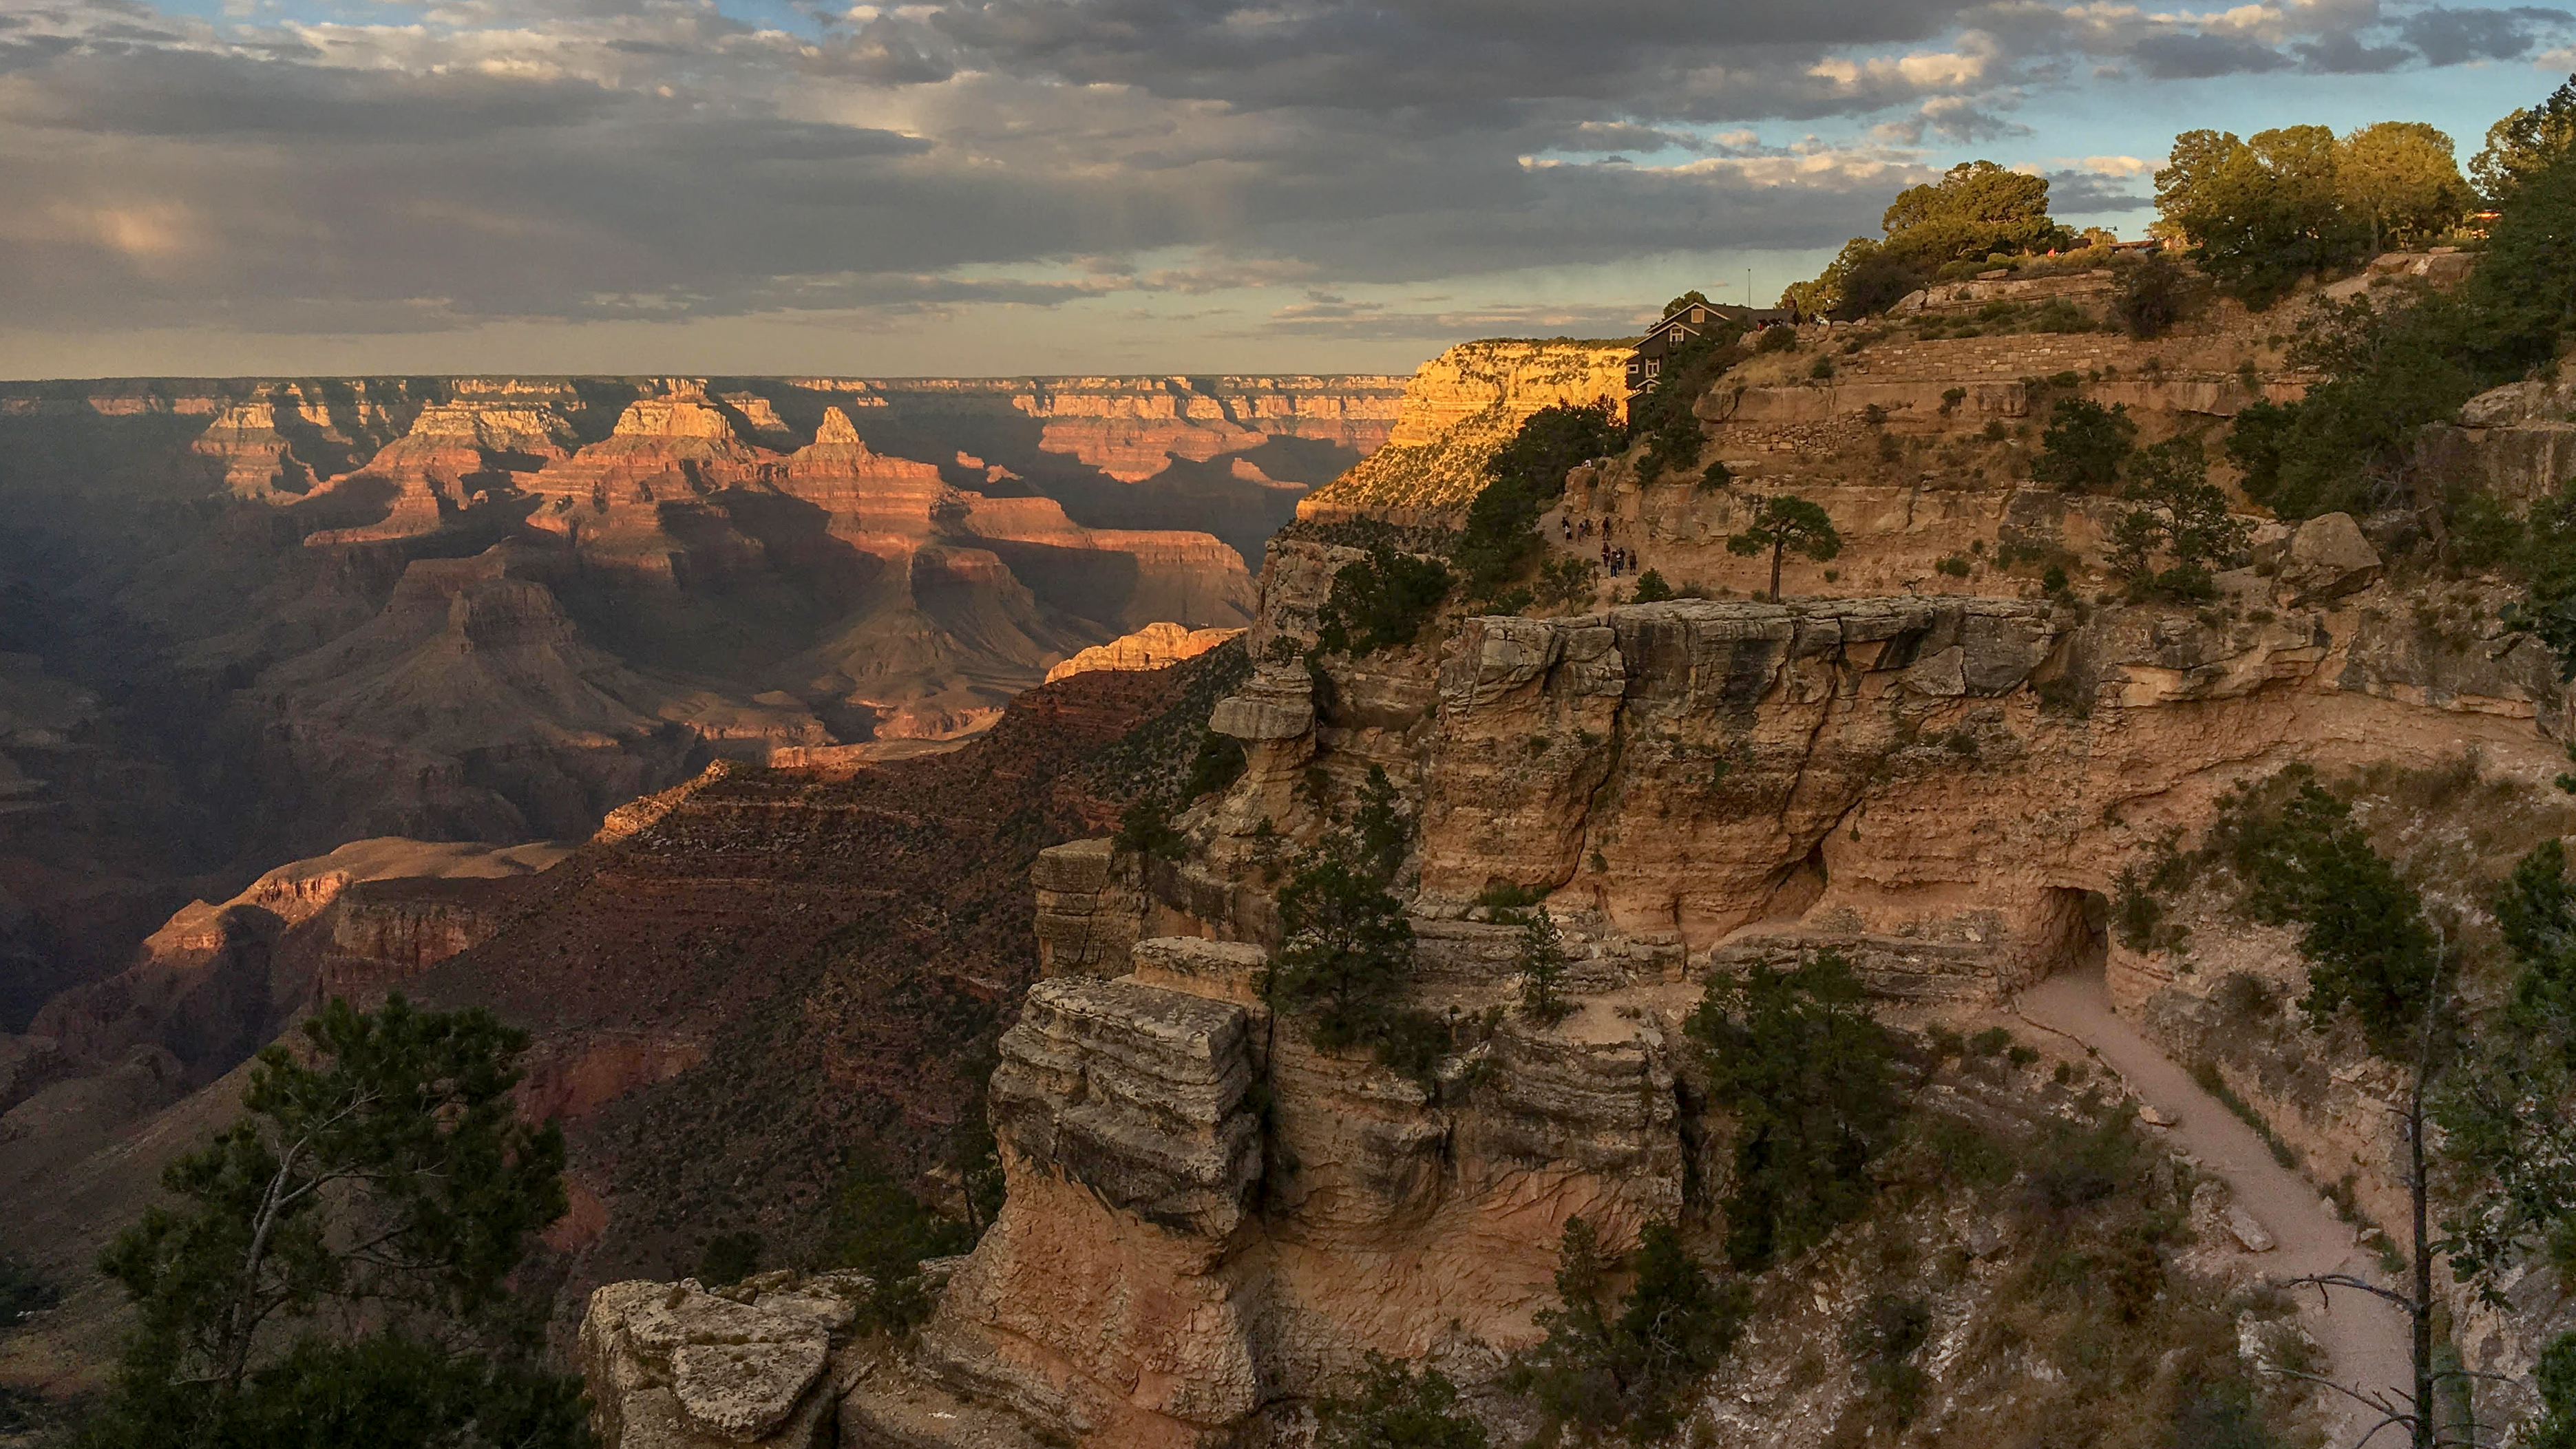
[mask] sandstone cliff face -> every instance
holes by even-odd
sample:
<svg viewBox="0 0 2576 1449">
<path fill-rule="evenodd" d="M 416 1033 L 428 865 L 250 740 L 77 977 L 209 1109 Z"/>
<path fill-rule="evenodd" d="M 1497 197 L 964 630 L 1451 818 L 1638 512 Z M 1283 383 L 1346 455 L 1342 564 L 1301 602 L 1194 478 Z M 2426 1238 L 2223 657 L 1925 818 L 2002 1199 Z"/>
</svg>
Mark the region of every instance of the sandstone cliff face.
<svg viewBox="0 0 2576 1449">
<path fill-rule="evenodd" d="M 1190 658 L 1240 636 L 1243 630 L 1214 628 L 1193 630 L 1168 622 L 1155 622 L 1119 639 L 1085 649 L 1049 670 L 1045 683 L 1074 674 L 1099 669 L 1153 669 Z"/>
<path fill-rule="evenodd" d="M 1099 1443 L 1182 1446 L 1247 1425 L 1354 1372 L 1366 1347 L 1409 1355 L 1526 1340 L 1529 1314 L 1548 1301 L 1555 1227 L 1570 1213 L 1588 1214 L 1615 1236 L 1680 1208 L 1683 1159 L 1666 1025 L 1602 1011 L 1559 1033 L 1498 1026 L 1472 1055 L 1491 1064 L 1490 1084 L 1439 1097 L 1385 1070 L 1320 1056 L 1293 1030 L 1276 1028 L 1252 988 L 1261 950 L 1191 937 L 1140 940 L 1125 975 L 1041 981 L 1003 1042 L 991 1100 L 1010 1188 L 1005 1213 L 955 1275 L 922 1348 L 922 1373 L 964 1403 L 1005 1406 L 1033 1425 Z M 862 1387 L 847 1412 L 864 1417 L 890 1382 Z"/>
<path fill-rule="evenodd" d="M 1322 523 L 1365 516 L 1396 522 L 1456 524 L 1484 482 L 1482 467 L 1530 415 L 1548 406 L 1623 401 L 1628 348 L 1614 343 L 1488 342 L 1462 343 L 1423 366 L 1406 386 L 1401 416 L 1382 451 L 1298 503 L 1298 518 Z"/>
<path fill-rule="evenodd" d="M 199 1084 L 228 1071 L 270 1038 L 291 1014 L 332 993 L 365 1000 L 476 942 L 496 928 L 499 902 L 487 883 L 532 876 L 568 853 L 565 846 L 539 844 L 504 848 L 377 837 L 353 842 L 327 855 L 276 867 L 228 901 L 193 901 L 145 941 L 135 961 L 115 976 L 57 995 L 38 1012 L 29 1031 L 52 1040 L 74 1061 L 99 1065 L 145 1043 L 168 1050 Z"/>
<path fill-rule="evenodd" d="M 1209 1432 L 1271 1433 L 1373 1350 L 1438 1362 L 1473 1393 L 1486 1390 L 1549 1298 L 1556 1226 L 1578 1211 L 1619 1231 L 1695 1207 L 1681 1025 L 1708 974 L 1839 948 L 1891 1011 L 1996 1010 L 2045 975 L 2108 968 L 2124 1003 L 2154 990 L 2139 960 L 2112 950 L 2104 917 L 2115 874 L 2172 827 L 2195 828 L 2227 786 L 2287 762 L 2431 769 L 2467 748 L 2527 789 L 2555 773 L 2571 700 L 2551 661 L 2491 623 L 2476 639 L 2438 639 L 2388 586 L 2351 521 L 2335 516 L 2279 536 L 2268 573 L 2235 579 L 2232 609 L 2098 608 L 1991 596 L 1668 602 L 1556 618 L 1458 618 L 1406 651 L 1304 666 L 1267 664 L 1212 716 L 1251 753 L 1243 779 L 1185 817 L 1197 849 L 1179 863 L 1140 861 L 1095 842 L 1049 851 L 1036 874 L 1044 981 L 1005 1040 L 992 1098 L 1011 1192 L 1000 1221 L 952 1280 L 912 1377 L 858 1390 L 845 1414 L 903 1386 L 1093 1444 L 1190 1444 Z M 1320 1056 L 1254 992 L 1268 936 L 1265 824 L 1298 841 L 1323 828 L 1316 797 L 1346 811 L 1371 764 L 1395 779 L 1419 821 L 1416 1002 L 1469 1020 L 1510 1000 L 1513 931 L 1484 921 L 1475 898 L 1496 885 L 1539 895 L 1566 928 L 1582 1009 L 1552 1030 L 1508 1018 L 1465 1032 L 1435 1091 L 1357 1059 Z M 1250 646 L 1257 658 L 1302 656 L 1333 573 L 1360 551 L 1289 537 L 1273 545 Z"/>
</svg>

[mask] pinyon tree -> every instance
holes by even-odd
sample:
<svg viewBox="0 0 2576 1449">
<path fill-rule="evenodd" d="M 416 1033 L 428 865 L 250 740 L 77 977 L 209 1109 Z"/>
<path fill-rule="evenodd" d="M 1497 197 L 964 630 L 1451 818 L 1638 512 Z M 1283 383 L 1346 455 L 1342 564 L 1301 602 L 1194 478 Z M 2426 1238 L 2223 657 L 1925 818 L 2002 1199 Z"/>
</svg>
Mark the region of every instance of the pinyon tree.
<svg viewBox="0 0 2576 1449">
<path fill-rule="evenodd" d="M 299 1049 L 275 1044 L 257 1057 L 239 1121 L 163 1174 L 174 1202 L 152 1207 L 103 1254 L 100 1267 L 133 1298 L 137 1317 L 115 1384 L 87 1432 L 93 1445 L 324 1446 L 572 1445 L 586 1442 L 578 1381 L 548 1371 L 541 1362 L 541 1312 L 510 1281 L 539 1231 L 565 1211 L 560 1132 L 523 1122 L 512 1103 L 526 1037 L 480 1012 L 424 1013 L 397 997 L 370 1013 L 336 998 L 305 1026 Z"/>
</svg>

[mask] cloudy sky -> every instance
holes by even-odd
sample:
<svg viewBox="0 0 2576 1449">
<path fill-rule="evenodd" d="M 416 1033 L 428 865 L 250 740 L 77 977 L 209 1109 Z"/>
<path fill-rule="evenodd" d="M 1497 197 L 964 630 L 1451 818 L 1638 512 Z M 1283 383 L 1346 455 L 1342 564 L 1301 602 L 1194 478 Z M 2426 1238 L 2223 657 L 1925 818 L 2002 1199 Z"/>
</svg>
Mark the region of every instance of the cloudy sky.
<svg viewBox="0 0 2576 1449">
<path fill-rule="evenodd" d="M 2562 8 L 2293 0 L 2215 8 L 2030 0 L 955 0 L 833 9 L 757 0 L 0 0 L 0 375 L 546 371 L 948 374 L 1405 369 L 1450 340 L 1475 335 L 1618 335 L 1683 286 L 1766 300 L 1876 218 L 1896 189 L 1976 155 L 2051 175 L 2060 218 L 2140 234 L 2150 171 L 2178 129 L 2428 119 L 2473 153 L 2488 122 L 2576 70 L 2576 21 Z"/>
</svg>

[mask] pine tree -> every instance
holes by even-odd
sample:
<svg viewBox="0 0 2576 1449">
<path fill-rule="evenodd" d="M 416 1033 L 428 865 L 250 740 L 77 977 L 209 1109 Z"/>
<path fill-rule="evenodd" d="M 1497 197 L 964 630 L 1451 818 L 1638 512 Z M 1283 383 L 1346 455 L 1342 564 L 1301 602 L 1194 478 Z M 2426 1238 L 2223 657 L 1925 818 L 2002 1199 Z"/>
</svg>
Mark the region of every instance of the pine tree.
<svg viewBox="0 0 2576 1449">
<path fill-rule="evenodd" d="M 1542 906 L 1524 924 L 1516 963 L 1519 980 L 1519 1007 L 1522 1017 L 1541 1026 L 1552 1026 L 1573 1010 L 1562 991 L 1568 960 L 1560 932 L 1547 910 Z"/>
</svg>

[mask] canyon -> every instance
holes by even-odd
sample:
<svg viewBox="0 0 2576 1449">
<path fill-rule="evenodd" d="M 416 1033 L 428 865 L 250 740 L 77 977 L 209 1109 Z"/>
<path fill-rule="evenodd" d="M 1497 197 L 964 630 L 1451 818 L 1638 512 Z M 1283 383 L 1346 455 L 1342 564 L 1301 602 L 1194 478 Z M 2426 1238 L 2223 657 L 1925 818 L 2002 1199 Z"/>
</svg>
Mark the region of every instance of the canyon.
<svg viewBox="0 0 2576 1449">
<path fill-rule="evenodd" d="M 2382 1273 L 2368 1246 L 2405 1211 L 2385 1108 L 2397 1085 L 2349 1040 L 2297 1025 L 2298 949 L 2206 881 L 2166 903 L 2185 935 L 2133 942 L 2111 920 L 2129 870 L 2205 830 L 2229 789 L 2297 762 L 2348 785 L 2362 817 L 2475 929 L 2500 870 L 2576 824 L 2559 791 L 2576 694 L 2497 576 L 2434 566 L 2412 513 L 2248 521 L 2250 552 L 2199 601 L 2125 597 L 2103 558 L 2118 502 L 2029 481 L 2052 399 L 2117 401 L 2147 439 L 2212 438 L 2250 402 L 2300 394 L 2268 322 L 2225 303 L 2155 343 L 2099 331 L 1943 338 L 1895 325 L 1815 328 L 1732 369 L 1693 409 L 1725 481 L 1644 471 L 1640 447 L 1578 466 L 1539 531 L 1554 561 L 1614 537 L 1683 595 L 1641 603 L 1630 576 L 1516 615 L 1443 605 L 1408 642 L 1354 655 L 1321 645 L 1337 580 L 1394 552 L 1443 553 L 1497 448 L 1540 407 L 1618 398 L 1622 351 L 1600 343 L 1462 343 L 1404 382 L 931 384 L 707 381 L 276 385 L 171 422 L 184 389 L 91 389 L 78 430 L 36 431 L 155 522 L 63 528 L 0 559 L 7 588 L 94 645 L 80 670 L 24 630 L 0 638 L 0 810 L 39 801 L 11 839 L 20 952 L 64 958 L 41 906 L 151 935 L 137 953 L 52 973 L 1 1063 L 0 1169 L 54 1184 L 24 1240 L 70 1295 L 40 1326 L 0 1339 L 0 1383 L 65 1394 L 99 1382 L 117 1306 L 85 1263 L 171 1157 L 232 1110 L 240 1054 L 324 990 L 488 1008 L 533 1034 L 521 1108 L 566 1128 L 571 1208 L 526 1276 L 616 1449 L 1299 1445 L 1378 1353 L 1439 1368 L 1497 1443 L 1543 1428 L 1510 1369 L 1542 1337 L 1570 1217 L 1622 1251 L 1662 1222 L 1715 1242 L 1733 1158 L 1692 1019 L 1714 983 L 1838 954 L 1882 1022 L 1926 1047 L 1914 1101 L 1955 1142 L 2112 1141 L 2157 1222 L 2155 1313 L 2109 1379 L 2086 1367 L 2106 1331 L 2034 1289 L 2084 1217 L 2034 1213 L 2035 1169 L 1892 1153 L 1878 1202 L 1793 1261 L 1746 1280 L 1747 1330 L 1684 1408 L 1692 1444 L 2126 1442 L 2224 1372 L 2298 1432 L 2352 1437 L 2350 1412 L 2272 1372 L 2295 1362 L 2385 1376 L 2387 1325 L 2277 1294 L 2284 1263 Z M 1327 1047 L 1267 990 L 1285 870 L 1387 801 L 1408 830 L 1396 887 L 1415 944 L 1405 999 L 1445 1034 L 1425 1071 Z M 856 1168 L 891 1171 L 941 1212 L 968 1212 L 950 1146 L 981 1115 L 1005 1192 L 973 1250 L 919 1265 L 930 1314 L 910 1335 L 856 1330 L 870 1284 L 828 1261 L 834 1196 Z M 2555 489 L 2567 397 L 2534 383 L 2482 396 L 2432 440 L 2451 468 L 2515 503 Z M 248 880 L 118 853 L 139 838 L 233 840 L 187 793 L 86 784 L 192 780 L 209 759 L 282 802 L 262 847 L 306 857 Z M 2572 1318 L 2543 1263 L 2492 1304 L 2443 1284 L 2462 1361 L 2513 1380 Z M 1926 1315 L 1915 1414 L 1889 1431 L 1853 1326 L 1899 1299 Z M 1785 572 L 1727 547 L 1765 497 L 1794 489 L 1833 520 L 1843 548 Z M 1521 911 L 1543 906 L 1564 934 L 1570 1014 L 1546 1023 L 1517 1012 Z M 1909 314 L 2044 295 L 2102 312 L 2104 276 L 1926 293 Z M 748 1231 L 771 1271 L 710 1282 L 708 1244 Z M 189 699 L 208 738 L 181 750 L 135 721 Z M 289 558 L 295 581 L 218 610 L 204 602 Z M 154 882 L 207 883 L 195 905 L 152 915 Z M 801 633 L 744 638 L 794 605 Z M 196 492 L 149 480 L 184 456 Z M 69 406 L 41 388 L 7 421 Z"/>
<path fill-rule="evenodd" d="M 1832 951 L 1852 962 L 1882 1022 L 2014 1041 L 2012 1065 L 1934 1079 L 1941 1111 L 2086 1119 L 2072 1087 L 2099 1074 L 2191 1229 L 2165 1281 L 2225 1324 L 2232 1363 L 2321 1354 L 2367 1388 L 2404 1354 L 2369 1302 L 2260 1308 L 2265 1284 L 2301 1267 L 2378 1274 L 2366 1245 L 2403 1214 L 2385 1103 L 2396 1084 L 2342 1040 L 2301 1037 L 2287 1011 L 2301 968 L 2286 932 L 2250 928 L 2214 895 L 2187 901 L 2193 946 L 2132 948 L 2107 920 L 2124 869 L 2206 826 L 2227 789 L 2297 761 L 2352 786 L 2414 858 L 2446 862 L 2447 898 L 2468 912 L 2515 852 L 2576 822 L 2553 790 L 2576 697 L 2539 641 L 2501 624 L 2496 580 L 2394 578 L 2400 519 L 2339 516 L 2257 527 L 2251 565 L 2219 576 L 2214 604 L 2125 602 L 2103 587 L 2101 503 L 2022 482 L 2032 412 L 2050 391 L 2119 386 L 2147 437 L 2206 431 L 2254 397 L 2297 391 L 2276 367 L 2244 383 L 2260 334 L 2225 313 L 2153 350 L 2114 337 L 1862 345 L 1867 386 L 1746 376 L 1701 404 L 1713 449 L 1737 473 L 1817 499 L 1843 532 L 1852 593 L 1808 567 L 1784 601 L 1730 598 L 1760 576 L 1718 546 L 1754 490 L 1639 475 L 1632 455 L 1575 470 L 1563 510 L 1601 520 L 1698 597 L 1638 604 L 1603 580 L 1589 603 L 1529 618 L 1441 614 L 1413 644 L 1356 657 L 1316 647 L 1334 580 L 1384 546 L 1453 524 L 1474 482 L 1412 465 L 1404 491 L 1339 504 L 1328 488 L 1268 549 L 1242 686 L 1207 717 L 1247 753 L 1242 775 L 1182 811 L 1177 852 L 1097 837 L 1040 852 L 1030 882 L 1040 974 L 1001 1039 L 987 1099 L 1008 1186 L 1002 1213 L 969 1256 L 936 1264 L 932 1319 L 900 1352 L 820 1340 L 782 1392 L 802 1427 L 759 1442 L 936 1446 L 1303 1444 L 1316 1409 L 1383 1354 L 1441 1368 L 1493 1434 L 1535 1429 L 1506 1369 L 1536 1342 L 1569 1216 L 1628 1243 L 1651 1221 L 1707 1222 L 1728 1166 L 1700 1112 L 1688 1020 L 1710 982 Z M 1694 1405 L 1691 1443 L 1823 1442 L 1874 1412 L 1859 1370 L 1830 1367 L 1848 1322 L 1896 1290 L 1931 1306 L 1922 1441 L 2015 1442 L 2043 1422 L 2112 1432 L 2063 1343 L 1986 1354 L 2046 1247 L 2010 1206 L 1936 1169 L 1919 1205 L 1861 1221 L 1758 1292 L 1758 1327 Z M 1452 1024 L 1448 1054 L 1428 1078 L 1321 1047 L 1264 993 L 1282 856 L 1342 828 L 1382 777 L 1415 828 L 1400 878 L 1416 948 L 1408 1003 Z M 680 1284 L 603 1288 L 584 1323 L 596 1383 L 675 1416 L 624 1445 L 688 1444 L 695 1389 L 623 1347 L 659 1302 L 665 1339 L 718 1330 Z M 2450 1292 L 2462 1353 L 2509 1382 L 2568 1317 L 2536 1268 L 2501 1307 Z M 2557 413 L 2517 393 L 2464 412 L 2458 447 L 2526 498 Z M 1544 904 L 1566 934 L 1573 1015 L 1543 1026 L 1513 1012 L 1518 928 L 1495 901 Z M 2281 1413 L 2347 1443 L 2369 1422 L 2290 1385 Z M 2231 1110 L 2257 1112 L 2299 1169 L 2245 1158 Z M 746 1305 L 807 1291 L 786 1275 L 725 1291 Z M 2174 1063 L 2197 1063 L 2253 1105 L 2227 1108 Z M 2501 1387 L 2483 1412 L 2508 1424 L 2531 1400 Z M 2264 982 L 2270 1017 L 2241 1018 L 2245 980 Z M 2071 588 L 2043 589 L 2041 562 L 2073 573 Z"/>
<path fill-rule="evenodd" d="M 0 708 L 0 1030 L 21 1030 L 52 993 L 122 968 L 136 944 L 189 898 L 226 899 L 263 870 L 371 836 L 512 843 L 586 836 L 616 805 L 695 776 L 711 759 L 858 760 L 948 747 L 992 723 L 1009 698 L 1069 658 L 1152 624 L 1240 628 L 1253 599 L 1246 564 L 1307 489 L 1373 452 L 1393 425 L 1401 378 L 1008 379 L 1000 381 L 414 378 L 0 384 Z"/>
</svg>

